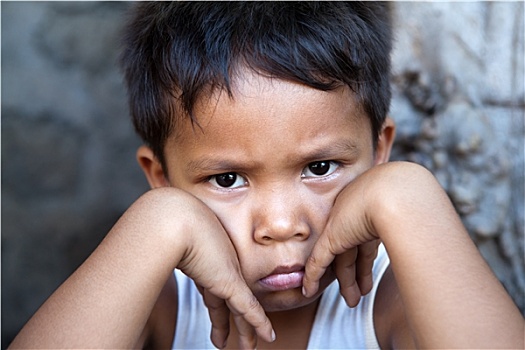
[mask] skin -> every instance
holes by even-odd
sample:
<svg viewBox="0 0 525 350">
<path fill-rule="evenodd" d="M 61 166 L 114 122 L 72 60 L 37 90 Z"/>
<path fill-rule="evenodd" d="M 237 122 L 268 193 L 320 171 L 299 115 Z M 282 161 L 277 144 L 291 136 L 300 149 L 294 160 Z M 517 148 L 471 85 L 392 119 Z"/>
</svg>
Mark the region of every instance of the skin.
<svg viewBox="0 0 525 350">
<path fill-rule="evenodd" d="M 305 348 L 320 296 L 330 282 L 338 278 L 343 296 L 351 307 L 370 289 L 370 270 L 379 238 L 384 243 L 392 262 L 379 286 L 374 312 L 376 334 L 382 348 L 430 347 L 435 348 L 464 347 L 523 348 L 523 318 L 470 241 L 448 198 L 430 173 L 416 164 L 387 162 L 394 137 L 394 123 L 387 118 L 374 152 L 369 121 L 347 88 L 324 92 L 289 82 L 269 79 L 246 72 L 236 79 L 234 99 L 220 92 L 198 102 L 196 113 L 200 127 L 193 127 L 187 119 L 178 121 L 179 131 L 168 140 L 165 148 L 166 174 L 149 148 L 141 146 L 137 157 L 153 189 L 144 195 L 125 213 L 90 258 L 57 290 L 21 331 L 11 347 L 79 347 L 114 348 L 150 346 L 170 347 L 176 320 L 176 288 L 171 271 L 177 267 L 195 280 L 209 308 L 213 327 L 211 337 L 217 347 Z M 274 291 L 263 282 L 276 268 L 289 265 L 306 266 L 301 285 Z M 235 174 L 232 187 L 221 189 L 221 174 Z M 321 175 L 311 171 L 323 161 L 328 165 Z M 272 327 L 277 338 L 272 342 Z"/>
<path fill-rule="evenodd" d="M 307 264 L 304 282 L 305 295 L 312 295 L 317 290 L 318 280 L 334 256 L 351 247 L 378 237 L 382 239 L 389 253 L 393 275 L 386 280 L 394 278 L 402 301 L 404 317 L 398 321 L 406 323 L 399 328 L 392 324 L 391 332 L 392 346 L 403 348 L 409 338 L 417 348 L 524 348 L 524 321 L 519 311 L 480 255 L 463 226 L 448 198 L 435 179 L 427 170 L 415 164 L 401 163 L 390 163 L 373 168 L 340 193 L 323 234 L 315 246 Z M 382 303 L 393 303 L 393 295 L 386 295 Z M 354 199 L 363 197 L 365 189 L 367 200 L 359 202 Z"/>
<path fill-rule="evenodd" d="M 339 269 L 328 271 L 321 279 L 322 288 L 312 297 L 305 298 L 300 287 L 278 292 L 270 291 L 259 281 L 280 266 L 304 266 L 313 247 L 324 227 L 336 197 L 345 186 L 370 167 L 387 160 L 394 135 L 394 126 L 391 120 L 386 121 L 376 153 L 373 148 L 370 124 L 347 88 L 331 92 L 323 92 L 299 85 L 247 74 L 236 86 L 238 90 L 233 100 L 220 93 L 200 105 L 196 112 L 202 129 L 194 128 L 187 120 L 180 125 L 179 137 L 170 138 L 165 149 L 167 175 L 149 149 L 144 147 L 138 151 L 139 160 L 152 187 L 172 186 L 189 192 L 204 202 L 218 217 L 228 234 L 236 250 L 244 279 L 267 313 L 274 326 L 280 320 L 285 324 L 291 324 L 290 319 L 301 318 L 310 328 L 320 294 L 338 273 L 351 305 L 356 306 L 362 293 L 355 279 L 355 265 L 357 249 L 339 257 Z M 229 188 L 219 188 L 213 175 L 236 172 L 238 180 Z M 327 175 L 316 176 L 307 168 L 310 163 L 332 159 Z M 361 256 L 370 251 L 368 258 L 360 264 L 369 276 L 377 244 L 373 241 L 368 247 L 362 246 Z M 372 281 L 363 279 L 361 287 L 365 293 L 370 289 Z M 284 335 L 284 330 L 275 329 L 279 340 L 293 337 Z"/>
</svg>

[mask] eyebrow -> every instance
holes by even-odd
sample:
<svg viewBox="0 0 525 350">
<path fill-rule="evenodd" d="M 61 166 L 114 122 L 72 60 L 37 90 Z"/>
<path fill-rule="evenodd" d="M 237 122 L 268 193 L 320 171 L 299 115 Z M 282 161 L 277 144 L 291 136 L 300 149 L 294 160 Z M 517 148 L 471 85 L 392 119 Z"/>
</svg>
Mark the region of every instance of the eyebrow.
<svg viewBox="0 0 525 350">
<path fill-rule="evenodd" d="M 305 162 L 317 161 L 322 160 L 328 160 L 336 158 L 346 157 L 351 156 L 356 156 L 359 152 L 359 148 L 355 143 L 350 140 L 339 140 L 326 146 L 320 147 L 309 152 L 304 155 L 302 160 Z"/>
<path fill-rule="evenodd" d="M 189 162 L 186 167 L 186 170 L 191 173 L 210 172 L 234 172 L 243 169 L 253 168 L 257 167 L 257 162 L 243 162 L 232 160 L 227 159 L 205 158 L 201 159 L 195 160 Z"/>
<path fill-rule="evenodd" d="M 294 158 L 289 160 L 298 163 L 309 163 L 315 161 L 343 158 L 352 158 L 357 156 L 359 152 L 357 145 L 349 140 L 339 140 L 335 142 L 321 147 L 313 147 L 311 151 L 307 151 L 302 154 L 299 151 Z M 234 172 L 243 170 L 254 169 L 261 166 L 260 162 L 252 161 L 241 161 L 234 159 L 219 159 L 212 157 L 203 157 L 203 158 L 190 161 L 186 166 L 186 170 L 190 173 L 215 172 L 219 173 L 224 172 Z"/>
</svg>

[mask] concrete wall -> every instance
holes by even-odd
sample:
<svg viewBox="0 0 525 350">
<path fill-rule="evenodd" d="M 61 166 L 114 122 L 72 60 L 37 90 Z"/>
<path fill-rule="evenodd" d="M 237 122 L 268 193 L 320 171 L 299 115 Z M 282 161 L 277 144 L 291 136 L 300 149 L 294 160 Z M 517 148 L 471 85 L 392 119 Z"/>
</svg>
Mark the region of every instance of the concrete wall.
<svg viewBox="0 0 525 350">
<path fill-rule="evenodd" d="M 72 2 L 2 2 L 1 6 L 2 48 L 2 347 L 7 344 L 36 309 L 52 292 L 90 253 L 121 214 L 148 187 L 134 159 L 135 148 L 140 144 L 130 125 L 121 77 L 115 63 L 118 52 L 118 35 L 128 3 Z M 397 39 L 394 55 L 394 98 L 391 111 L 398 124 L 398 140 L 392 158 L 415 161 L 432 169 L 453 200 L 475 242 L 523 311 L 525 282 L 523 250 L 524 242 L 524 72 L 523 3 L 395 3 Z"/>
</svg>

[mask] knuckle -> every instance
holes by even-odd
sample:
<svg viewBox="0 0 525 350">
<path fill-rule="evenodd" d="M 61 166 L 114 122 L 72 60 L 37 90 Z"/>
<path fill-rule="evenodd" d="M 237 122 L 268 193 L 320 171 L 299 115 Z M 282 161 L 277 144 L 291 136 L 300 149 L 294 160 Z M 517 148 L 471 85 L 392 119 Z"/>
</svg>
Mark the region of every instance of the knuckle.
<svg viewBox="0 0 525 350">
<path fill-rule="evenodd" d="M 218 301 L 214 301 L 212 302 L 208 300 L 207 302 L 205 299 L 205 303 L 207 307 L 210 311 L 216 312 L 224 309 L 224 305 L 222 302 Z"/>
<path fill-rule="evenodd" d="M 360 253 L 364 258 L 372 260 L 376 258 L 378 252 L 376 247 L 375 247 L 371 249 L 363 249 Z"/>
<path fill-rule="evenodd" d="M 308 257 L 307 261 L 306 259 L 306 264 L 312 272 L 316 272 L 320 269 L 324 268 L 323 263 L 322 265 L 321 259 L 317 254 L 313 253 Z"/>
<path fill-rule="evenodd" d="M 212 327 L 217 331 L 221 331 L 229 329 L 229 322 L 228 318 L 212 318 Z"/>
<path fill-rule="evenodd" d="M 229 324 L 228 322 L 218 322 L 216 319 L 213 323 L 212 321 L 212 333 L 215 334 L 219 335 L 219 336 L 226 331 L 227 332 Z"/>
<path fill-rule="evenodd" d="M 216 296 L 211 292 L 207 290 L 204 290 L 204 292 L 203 297 L 205 305 L 209 308 L 208 309 L 216 311 L 216 310 L 220 310 L 225 308 L 225 304 L 223 300 Z"/>
<path fill-rule="evenodd" d="M 258 301 L 254 295 L 250 293 L 245 296 L 242 300 L 238 299 L 234 301 L 233 296 L 227 300 L 227 304 L 234 315 L 243 317 L 252 315 L 256 315 L 259 310 L 260 312 L 260 305 Z M 236 292 L 232 295 L 238 295 Z M 236 307 L 233 306 L 236 305 Z"/>
<path fill-rule="evenodd" d="M 220 283 L 215 283 L 213 289 L 213 294 L 215 295 L 221 299 L 227 300 L 231 298 L 234 294 L 235 296 L 234 289 L 235 284 L 233 283 L 228 283 L 218 282 Z"/>
<path fill-rule="evenodd" d="M 327 239 L 326 242 L 326 246 L 328 250 L 329 253 L 333 255 L 338 255 L 336 254 L 340 253 L 340 248 L 338 242 L 335 241 L 330 239 Z"/>
<path fill-rule="evenodd" d="M 356 281 L 353 279 L 349 280 L 342 281 L 340 280 L 339 279 L 341 295 L 345 291 L 354 288 L 355 285 L 356 287 Z"/>
<path fill-rule="evenodd" d="M 312 254 L 308 257 L 306 265 L 309 266 L 310 269 L 315 271 L 316 270 L 320 267 L 318 257 L 314 254 Z"/>
<path fill-rule="evenodd" d="M 258 301 L 254 295 L 250 295 L 247 301 L 247 312 L 251 312 L 250 313 L 259 311 L 260 307 L 260 305 Z"/>
</svg>

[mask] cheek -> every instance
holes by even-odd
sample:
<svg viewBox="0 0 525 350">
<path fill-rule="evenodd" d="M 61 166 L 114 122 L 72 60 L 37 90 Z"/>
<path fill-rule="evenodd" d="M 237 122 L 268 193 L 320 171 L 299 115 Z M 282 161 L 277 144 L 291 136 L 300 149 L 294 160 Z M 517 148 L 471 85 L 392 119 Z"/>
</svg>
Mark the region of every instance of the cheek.
<svg viewBox="0 0 525 350">
<path fill-rule="evenodd" d="M 216 215 L 223 226 L 235 247 L 238 251 L 250 239 L 251 227 L 251 217 L 249 208 L 241 203 L 235 204 L 213 200 L 206 198 L 200 198 Z"/>
<path fill-rule="evenodd" d="M 323 230 L 326 225 L 336 197 L 336 194 L 331 196 L 327 196 L 321 200 L 318 197 L 310 206 L 310 214 L 312 229 L 312 233 L 316 240 Z"/>
</svg>

